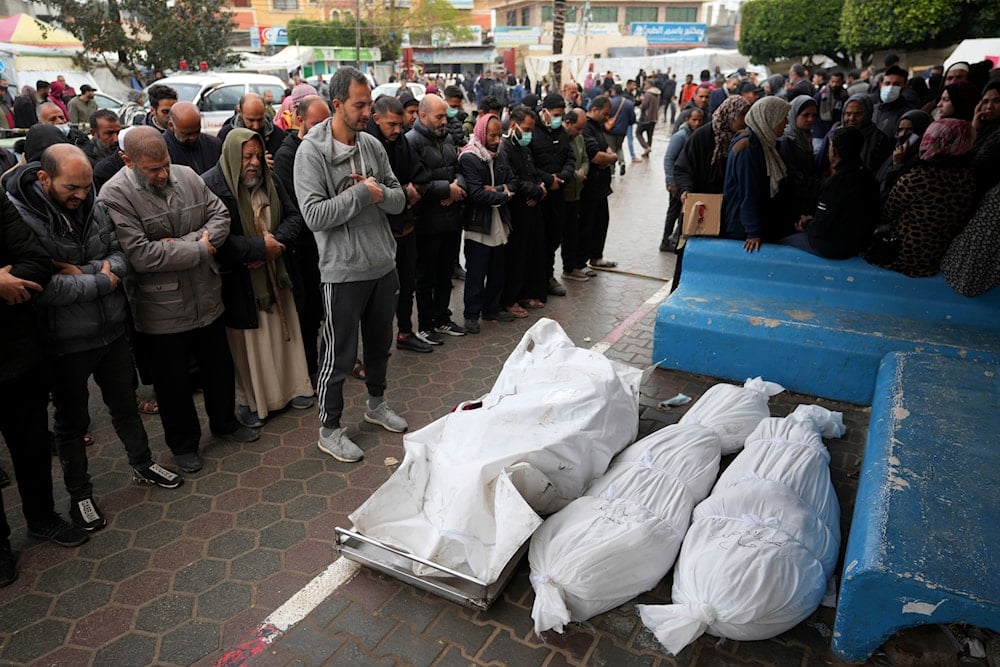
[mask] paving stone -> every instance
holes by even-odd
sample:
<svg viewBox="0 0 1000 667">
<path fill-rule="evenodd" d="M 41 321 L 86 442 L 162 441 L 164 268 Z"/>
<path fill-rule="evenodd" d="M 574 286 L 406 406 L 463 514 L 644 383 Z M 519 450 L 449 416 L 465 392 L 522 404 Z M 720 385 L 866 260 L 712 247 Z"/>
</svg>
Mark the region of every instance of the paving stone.
<svg viewBox="0 0 1000 667">
<path fill-rule="evenodd" d="M 43 665 L 46 667 L 76 667 L 90 663 L 92 656 L 92 652 L 84 649 L 78 648 L 64 647 L 43 656 L 33 664 L 38 665 Z"/>
<path fill-rule="evenodd" d="M 533 630 L 533 621 L 530 616 L 530 608 L 521 607 L 511 603 L 505 598 L 500 598 L 488 610 L 478 612 L 474 620 L 481 623 L 490 623 L 497 626 L 508 628 L 513 631 L 516 637 L 525 639 Z"/>
<path fill-rule="evenodd" d="M 326 497 L 311 495 L 307 496 L 301 495 L 289 501 L 284 507 L 284 516 L 288 519 L 303 521 L 307 521 L 317 517 L 329 511 L 329 503 Z"/>
<path fill-rule="evenodd" d="M 252 489 L 237 488 L 220 495 L 214 499 L 214 508 L 218 511 L 224 511 L 229 512 L 242 510 L 255 504 L 259 501 L 260 494 L 258 490 Z"/>
<path fill-rule="evenodd" d="M 113 582 L 120 582 L 145 570 L 149 563 L 151 555 L 149 552 L 136 549 L 129 549 L 105 558 L 98 567 L 96 574 L 97 578 Z"/>
<path fill-rule="evenodd" d="M 301 495 L 303 490 L 303 485 L 301 481 L 293 480 L 282 480 L 268 486 L 263 489 L 261 495 L 262 500 L 267 502 L 284 503 L 291 501 Z"/>
<path fill-rule="evenodd" d="M 240 475 L 239 483 L 241 487 L 256 488 L 263 488 L 281 479 L 281 470 L 276 467 L 261 465 L 248 470 Z"/>
<path fill-rule="evenodd" d="M 415 589 L 408 587 L 404 587 L 376 612 L 379 616 L 396 618 L 406 623 L 417 633 L 423 633 L 427 628 L 446 608 L 451 611 L 452 605 L 435 597 L 424 598 L 416 594 Z M 449 638 L 443 638 L 446 642 Z"/>
<path fill-rule="evenodd" d="M 132 633 L 124 636 L 103 647 L 97 651 L 94 661 L 94 665 L 149 665 L 155 661 L 157 638 Z"/>
<path fill-rule="evenodd" d="M 198 539 L 210 539 L 221 534 L 231 528 L 234 523 L 234 518 L 230 513 L 214 512 L 209 512 L 205 514 L 190 520 L 185 523 L 184 531 L 186 536 Z"/>
<path fill-rule="evenodd" d="M 197 616 L 212 620 L 224 620 L 237 613 L 250 607 L 251 603 L 252 593 L 250 585 L 233 582 L 225 582 L 198 597 Z"/>
<path fill-rule="evenodd" d="M 272 524 L 261 530 L 260 535 L 260 546 L 281 549 L 285 549 L 299 542 L 305 538 L 305 527 L 303 523 L 292 521 L 285 520 Z"/>
<path fill-rule="evenodd" d="M 203 559 L 195 562 L 182 569 L 175 574 L 173 587 L 175 591 L 196 593 L 200 593 L 209 589 L 225 578 L 226 570 L 226 565 L 223 561 Z"/>
<path fill-rule="evenodd" d="M 289 570 L 310 574 L 318 572 L 325 568 L 337 558 L 330 543 L 317 540 L 305 540 L 285 550 L 283 557 L 284 567 Z"/>
<path fill-rule="evenodd" d="M 159 661 L 181 665 L 188 665 L 218 649 L 220 630 L 218 624 L 196 621 L 191 621 L 164 636 L 161 643 L 159 654 Z"/>
<path fill-rule="evenodd" d="M 260 455 L 253 453 L 242 452 L 225 457 L 219 465 L 220 471 L 236 473 L 241 473 L 254 469 L 260 465 Z"/>
<path fill-rule="evenodd" d="M 235 488 L 238 483 L 239 477 L 235 474 L 221 471 L 211 475 L 197 480 L 194 485 L 197 493 L 209 496 L 215 496 Z"/>
<path fill-rule="evenodd" d="M 88 561 L 78 560 L 68 560 L 47 570 L 39 576 L 36 586 L 36 590 L 58 594 L 73 588 L 88 581 L 94 569 L 94 564 Z"/>
<path fill-rule="evenodd" d="M 348 600 L 337 595 L 331 595 L 322 601 L 309 615 L 309 619 L 316 627 L 323 628 L 327 627 L 330 623 L 352 603 Z"/>
<path fill-rule="evenodd" d="M 138 613 L 135 626 L 139 630 L 155 633 L 160 633 L 180 625 L 192 616 L 195 600 L 192 596 L 172 594 L 160 597 L 141 608 Z"/>
<path fill-rule="evenodd" d="M 274 523 L 281 519 L 281 509 L 279 506 L 267 503 L 260 503 L 241 512 L 237 515 L 236 526 L 243 528 L 259 529 Z"/>
<path fill-rule="evenodd" d="M 307 480 L 305 484 L 307 493 L 319 496 L 331 497 L 345 488 L 347 484 L 343 476 L 330 472 L 324 472 Z"/>
<path fill-rule="evenodd" d="M 208 556 L 228 560 L 235 558 L 255 548 L 256 544 L 256 534 L 250 531 L 236 529 L 223 534 L 211 540 L 208 544 L 206 552 Z"/>
<path fill-rule="evenodd" d="M 379 657 L 367 652 L 360 646 L 352 642 L 346 642 L 337 653 L 334 654 L 331 659 L 326 662 L 325 665 L 355 665 L 369 667 L 375 667 L 379 666 L 388 667 L 398 667 L 399 662 L 390 657 Z"/>
<path fill-rule="evenodd" d="M 131 609 L 115 606 L 108 606 L 96 611 L 77 621 L 72 633 L 71 642 L 78 645 L 93 648 L 97 648 L 106 644 L 113 639 L 126 633 L 131 628 L 135 612 Z"/>
<path fill-rule="evenodd" d="M 266 578 L 281 569 L 281 557 L 280 552 L 266 549 L 257 549 L 234 560 L 230 567 L 230 575 L 233 579 L 249 581 L 259 581 Z"/>
<path fill-rule="evenodd" d="M 143 572 L 118 585 L 114 595 L 114 602 L 129 606 L 140 606 L 153 599 L 167 592 L 170 586 L 171 575 L 160 571 L 147 569 Z"/>
<path fill-rule="evenodd" d="M 482 651 L 479 658 L 486 662 L 495 661 L 505 665 L 517 665 L 521 667 L 542 666 L 552 653 L 549 649 L 532 647 L 512 639 L 506 631 L 501 630 L 488 644 Z M 616 663 L 620 665 L 627 663 Z"/>
<path fill-rule="evenodd" d="M 54 597 L 33 593 L 29 593 L 4 604 L 0 609 L 0 618 L 3 622 L 0 626 L 0 632 L 9 633 L 16 633 L 46 616 L 53 605 Z"/>
<path fill-rule="evenodd" d="M 589 664 L 613 667 L 624 664 L 640 666 L 650 666 L 655 665 L 657 661 L 655 657 L 647 655 L 637 655 L 623 648 L 607 637 L 603 637 L 594 648 L 589 658 Z"/>
<path fill-rule="evenodd" d="M 397 620 L 370 615 L 359 604 L 352 604 L 327 627 L 329 631 L 347 634 L 354 638 L 367 649 L 371 650 L 385 638 L 398 624 Z"/>
<path fill-rule="evenodd" d="M 407 625 L 401 624 L 377 647 L 376 652 L 380 655 L 392 656 L 412 663 L 416 665 L 430 665 L 444 650 L 447 644 L 443 641 L 431 640 L 414 634 Z"/>
<path fill-rule="evenodd" d="M 132 543 L 134 547 L 145 549 L 157 549 L 178 539 L 183 534 L 183 524 L 179 521 L 161 519 L 154 524 L 146 527 L 136 532 Z"/>
<path fill-rule="evenodd" d="M 321 468 L 312 460 L 300 460 L 285 466 L 283 469 L 283 477 L 287 480 L 307 480 L 318 475 L 322 472 Z"/>
<path fill-rule="evenodd" d="M 182 539 L 171 542 L 169 549 L 159 549 L 153 555 L 150 562 L 150 567 L 173 572 L 203 558 L 204 544 L 201 540 Z"/>
<path fill-rule="evenodd" d="M 379 608 L 401 589 L 403 585 L 382 575 L 374 573 L 366 568 L 362 568 L 357 575 L 338 589 L 337 594 L 360 603 L 366 610 L 373 611 Z"/>
<path fill-rule="evenodd" d="M 117 514 L 114 519 L 113 525 L 119 529 L 135 531 L 150 526 L 157 524 L 163 517 L 165 511 L 165 507 L 158 503 L 143 503 L 143 504 L 131 507 Z"/>
<path fill-rule="evenodd" d="M 452 645 L 453 646 L 447 646 L 445 650 L 434 664 L 434 667 L 468 667 L 471 665 L 480 665 L 485 664 L 466 656 L 462 651 L 460 647 Z"/>
<path fill-rule="evenodd" d="M 279 571 L 265 580 L 259 582 L 255 590 L 256 596 L 254 602 L 255 606 L 275 609 L 284 603 L 311 580 L 313 576 L 285 571 Z"/>
<path fill-rule="evenodd" d="M 49 618 L 42 620 L 27 627 L 16 634 L 12 635 L 0 655 L 0 660 L 9 664 L 20 664 L 27 663 L 45 654 L 56 650 L 62 646 L 70 628 L 70 623 Z"/>
<path fill-rule="evenodd" d="M 170 519 L 174 519 L 182 521 L 188 521 L 203 515 L 211 510 L 211 498 L 198 495 L 188 495 L 171 502 L 167 509 L 166 517 Z"/>
<path fill-rule="evenodd" d="M 105 583 L 89 581 L 80 586 L 59 596 L 52 611 L 53 616 L 69 619 L 73 619 L 84 616 L 103 606 L 110 600 L 113 590 L 111 585 Z M 7 617 L 0 615 L 6 622 Z M 19 608 L 18 615 L 21 613 Z"/>
<path fill-rule="evenodd" d="M 280 643 L 278 653 L 287 659 L 294 655 L 306 658 L 309 665 L 323 665 L 331 655 L 335 653 L 344 645 L 346 638 L 306 624 L 295 635 Z"/>
<path fill-rule="evenodd" d="M 497 629 L 491 625 L 478 625 L 469 620 L 465 615 L 469 612 L 455 605 L 448 604 L 444 614 L 440 615 L 432 627 L 426 631 L 427 636 L 434 639 L 459 643 L 470 655 L 476 655 Z"/>
</svg>

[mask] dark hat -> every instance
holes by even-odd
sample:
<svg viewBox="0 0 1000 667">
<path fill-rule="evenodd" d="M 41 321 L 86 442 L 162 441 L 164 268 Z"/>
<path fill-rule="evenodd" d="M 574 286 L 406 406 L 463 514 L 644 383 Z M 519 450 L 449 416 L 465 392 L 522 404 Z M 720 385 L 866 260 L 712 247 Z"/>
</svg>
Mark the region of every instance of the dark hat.
<svg viewBox="0 0 1000 667">
<path fill-rule="evenodd" d="M 737 69 L 737 73 L 742 76 L 746 76 L 747 74 L 747 70 L 743 67 L 741 67 Z"/>
<path fill-rule="evenodd" d="M 763 87 L 755 85 L 751 82 L 747 81 L 742 84 L 739 89 L 739 94 L 744 94 L 752 92 L 758 95 L 762 96 L 766 93 Z"/>
<path fill-rule="evenodd" d="M 72 143 L 55 125 L 41 124 L 36 124 L 30 128 L 25 137 L 24 152 L 26 161 L 31 162 L 38 161 L 43 151 L 53 145 L 63 143 Z"/>
<path fill-rule="evenodd" d="M 534 94 L 526 94 L 522 100 L 522 104 L 533 110 L 537 107 L 538 99 Z"/>
<path fill-rule="evenodd" d="M 96 92 L 96 89 L 94 88 L 88 84 L 83 84 L 80 88 L 80 92 L 81 94 L 89 92 Z"/>
<path fill-rule="evenodd" d="M 36 90 L 44 89 L 46 88 L 50 88 L 50 83 L 47 81 L 41 80 L 37 80 L 36 83 Z"/>
<path fill-rule="evenodd" d="M 553 109 L 565 107 L 565 99 L 559 93 L 549 93 L 544 99 L 542 103 L 542 109 Z"/>
<path fill-rule="evenodd" d="M 418 106 L 419 103 L 412 94 L 408 93 L 404 93 L 398 98 L 404 109 L 408 107 L 414 106 Z"/>
</svg>

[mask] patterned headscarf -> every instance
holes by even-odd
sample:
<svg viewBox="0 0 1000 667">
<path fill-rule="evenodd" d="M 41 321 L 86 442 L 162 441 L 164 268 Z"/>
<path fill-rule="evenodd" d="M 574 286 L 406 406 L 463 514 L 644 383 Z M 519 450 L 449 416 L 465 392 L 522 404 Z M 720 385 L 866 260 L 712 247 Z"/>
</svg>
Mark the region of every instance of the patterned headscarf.
<svg viewBox="0 0 1000 667">
<path fill-rule="evenodd" d="M 922 161 L 929 161 L 950 157 L 957 157 L 967 154 L 974 144 L 975 134 L 970 123 L 966 121 L 950 118 L 936 120 L 927 129 L 920 143 L 919 156 Z"/>
<path fill-rule="evenodd" d="M 500 119 L 496 114 L 491 112 L 482 115 L 478 118 L 473 130 L 473 134 L 469 141 L 459 152 L 464 153 L 471 152 L 488 164 L 493 161 L 496 155 L 495 151 L 490 151 L 486 146 L 486 138 L 487 130 L 490 119 L 496 119 L 499 123 Z"/>
<path fill-rule="evenodd" d="M 778 192 L 780 181 L 785 177 L 786 171 L 784 163 L 777 150 L 776 145 L 777 138 L 774 129 L 783 119 L 787 119 L 791 106 L 787 101 L 773 96 L 769 96 L 762 99 L 750 107 L 746 117 L 746 124 L 759 140 L 764 152 L 767 172 L 770 182 L 770 196 L 775 196 Z"/>
<path fill-rule="evenodd" d="M 714 165 L 728 154 L 730 142 L 736 133 L 731 129 L 731 122 L 737 118 L 745 114 L 750 106 L 749 102 L 739 95 L 734 95 L 729 97 L 717 108 L 712 117 L 711 123 L 715 141 L 715 146 L 710 164 Z"/>
</svg>

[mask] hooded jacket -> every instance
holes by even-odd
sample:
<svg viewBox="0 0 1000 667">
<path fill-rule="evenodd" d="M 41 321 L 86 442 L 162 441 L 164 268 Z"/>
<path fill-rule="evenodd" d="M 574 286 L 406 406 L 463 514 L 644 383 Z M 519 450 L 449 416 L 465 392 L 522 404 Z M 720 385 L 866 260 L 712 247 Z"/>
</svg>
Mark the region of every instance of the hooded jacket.
<svg viewBox="0 0 1000 667">
<path fill-rule="evenodd" d="M 320 272 L 323 283 L 340 283 L 378 279 L 395 269 L 395 242 L 386 215 L 402 213 L 407 199 L 392 170 L 386 153 L 377 139 L 363 132 L 357 133 L 355 145 L 343 152 L 334 153 L 334 142 L 331 126 L 334 119 L 329 118 L 313 127 L 305 137 L 295 157 L 294 170 L 295 189 L 300 209 L 307 226 L 315 235 L 320 257 Z M 367 176 L 374 176 L 383 190 L 384 200 L 375 205 L 365 184 L 354 182 L 349 175 L 362 172 Z"/>
<path fill-rule="evenodd" d="M 141 189 L 132 168 L 123 168 L 108 181 L 101 190 L 97 205 L 98 211 L 106 211 L 112 220 L 132 273 L 127 285 L 136 329 L 143 333 L 160 335 L 184 332 L 209 325 L 222 315 L 220 272 L 215 260 L 199 240 L 206 230 L 214 247 L 219 248 L 230 234 L 230 219 L 224 204 L 212 193 L 194 171 L 182 165 L 171 165 L 169 179 L 174 188 L 167 200 Z"/>
<path fill-rule="evenodd" d="M 286 134 L 285 130 L 277 126 L 269 119 L 265 119 L 263 128 L 259 133 L 264 142 L 266 151 L 272 156 L 276 154 L 282 143 Z M 220 142 L 224 142 L 226 137 L 231 130 L 235 128 L 246 128 L 240 116 L 237 114 L 228 119 L 222 126 L 219 131 L 217 137 Z"/>
<path fill-rule="evenodd" d="M 113 288 L 110 279 L 101 272 L 103 261 L 108 260 L 112 272 L 124 280 L 127 275 L 128 265 L 109 217 L 95 214 L 93 190 L 76 212 L 61 211 L 44 193 L 38 180 L 39 162 L 32 162 L 19 169 L 7 182 L 8 197 L 53 260 L 78 266 L 83 273 L 74 275 L 54 274 L 42 293 L 33 299 L 33 303 L 42 316 L 50 351 L 60 355 L 101 348 L 108 345 L 126 333 L 128 304 L 123 290 Z"/>
</svg>

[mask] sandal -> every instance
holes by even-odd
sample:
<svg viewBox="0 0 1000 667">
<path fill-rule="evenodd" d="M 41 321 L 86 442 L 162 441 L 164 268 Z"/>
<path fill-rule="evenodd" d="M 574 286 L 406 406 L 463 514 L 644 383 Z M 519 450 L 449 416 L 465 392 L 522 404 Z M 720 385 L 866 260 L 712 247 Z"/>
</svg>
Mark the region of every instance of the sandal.
<svg viewBox="0 0 1000 667">
<path fill-rule="evenodd" d="M 145 399 L 137 395 L 136 400 L 137 409 L 139 413 L 151 415 L 155 415 L 159 413 L 157 399 L 153 397 Z"/>
<path fill-rule="evenodd" d="M 596 268 L 613 268 L 618 266 L 617 261 L 607 260 L 603 258 L 600 258 L 596 260 L 591 260 L 589 263 L 590 266 Z"/>
<path fill-rule="evenodd" d="M 364 367 L 360 360 L 356 360 L 352 369 L 351 375 L 357 379 L 362 380 L 366 380 L 366 375 Z"/>
<path fill-rule="evenodd" d="M 543 308 L 545 304 L 537 299 L 526 299 L 519 302 L 522 307 L 532 309 L 536 309 Z"/>
<path fill-rule="evenodd" d="M 505 309 L 512 314 L 516 318 L 525 318 L 529 315 L 527 311 L 518 304 L 513 304 Z"/>
</svg>

